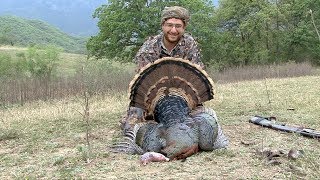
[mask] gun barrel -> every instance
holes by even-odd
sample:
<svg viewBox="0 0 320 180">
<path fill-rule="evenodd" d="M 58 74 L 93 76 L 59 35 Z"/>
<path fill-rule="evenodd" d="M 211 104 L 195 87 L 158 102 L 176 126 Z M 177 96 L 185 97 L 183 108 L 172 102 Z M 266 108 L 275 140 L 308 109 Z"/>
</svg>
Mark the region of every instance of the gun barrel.
<svg viewBox="0 0 320 180">
<path fill-rule="evenodd" d="M 269 119 L 264 117 L 258 116 L 254 116 L 248 121 L 254 124 L 273 129 L 286 132 L 293 133 L 297 133 L 307 137 L 318 139 L 320 139 L 320 132 L 316 131 L 312 129 L 302 128 L 286 126 L 285 124 L 281 124 L 268 120 Z"/>
</svg>

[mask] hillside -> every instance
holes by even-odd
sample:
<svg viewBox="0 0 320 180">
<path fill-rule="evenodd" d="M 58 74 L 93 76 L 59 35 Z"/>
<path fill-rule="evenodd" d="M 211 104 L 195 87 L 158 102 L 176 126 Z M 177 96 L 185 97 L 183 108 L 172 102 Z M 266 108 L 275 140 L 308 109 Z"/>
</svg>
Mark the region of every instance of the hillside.
<svg viewBox="0 0 320 180">
<path fill-rule="evenodd" d="M 27 19 L 15 16 L 0 16 L 0 44 L 8 44 L 22 46 L 26 46 L 34 44 L 52 44 L 61 47 L 68 52 L 81 53 L 85 52 L 85 44 L 86 38 L 80 38 L 71 36 L 63 32 L 57 28 L 43 21 Z"/>
<path fill-rule="evenodd" d="M 38 19 L 49 23 L 60 29 L 65 32 L 71 35 L 80 36 L 88 36 L 93 35 L 97 33 L 98 29 L 96 25 L 96 20 L 91 17 L 95 9 L 101 5 L 108 2 L 104 0 L 74 0 L 70 1 L 60 0 L 1 0 L 0 11 L 0 15 L 13 15 L 30 19 Z"/>
</svg>

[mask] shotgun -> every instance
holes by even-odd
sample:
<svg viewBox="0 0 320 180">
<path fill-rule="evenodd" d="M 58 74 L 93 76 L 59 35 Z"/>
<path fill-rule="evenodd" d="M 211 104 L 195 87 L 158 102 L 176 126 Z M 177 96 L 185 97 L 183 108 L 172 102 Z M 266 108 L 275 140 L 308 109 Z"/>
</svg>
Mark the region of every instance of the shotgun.
<svg viewBox="0 0 320 180">
<path fill-rule="evenodd" d="M 275 120 L 277 119 L 274 117 L 267 117 L 257 116 L 257 115 L 253 117 L 248 121 L 251 123 L 262 126 L 262 127 L 266 127 L 277 130 L 291 133 L 295 133 L 311 138 L 320 139 L 320 132 L 313 129 L 300 127 L 294 127 L 286 126 L 285 124 L 277 123 Z"/>
</svg>

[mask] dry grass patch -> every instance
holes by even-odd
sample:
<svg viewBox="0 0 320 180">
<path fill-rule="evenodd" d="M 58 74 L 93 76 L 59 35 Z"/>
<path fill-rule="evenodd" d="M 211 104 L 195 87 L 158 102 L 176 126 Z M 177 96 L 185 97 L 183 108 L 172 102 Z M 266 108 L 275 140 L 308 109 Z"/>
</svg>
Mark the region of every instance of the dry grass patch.
<svg viewBox="0 0 320 180">
<path fill-rule="evenodd" d="M 301 125 L 319 130 L 320 110 L 318 85 L 320 81 L 319 76 L 306 76 L 306 77 L 275 79 L 268 79 L 260 81 L 248 81 L 225 84 L 216 83 L 216 94 L 215 99 L 204 104 L 216 110 L 221 124 L 230 141 L 228 149 L 199 153 L 183 161 L 174 161 L 166 163 L 152 163 L 142 167 L 139 163 L 139 155 L 114 154 L 107 151 L 107 147 L 122 137 L 118 122 L 126 110 L 128 102 L 126 93 L 116 93 L 90 98 L 90 136 L 91 150 L 86 145 L 86 125 L 80 113 L 83 109 L 83 101 L 82 97 L 46 102 L 39 101 L 16 107 L 0 110 L 0 162 L 0 179 L 7 179 L 161 179 L 179 179 L 183 178 L 192 179 L 320 179 L 319 163 L 320 147 L 319 141 L 292 134 L 275 131 L 248 123 L 249 118 L 254 115 L 275 116 L 282 122 L 292 125 Z M 256 153 L 267 149 L 287 152 L 291 149 L 303 150 L 304 156 L 294 160 L 279 156 L 279 164 L 269 164 L 265 156 Z M 85 161 L 89 158 L 90 162 Z"/>
<path fill-rule="evenodd" d="M 306 76 L 315 74 L 319 74 L 317 68 L 312 66 L 309 62 L 296 63 L 292 62 L 280 64 L 260 65 L 251 65 L 240 67 L 232 67 L 224 70 L 220 72 L 216 72 L 212 69 L 211 71 L 215 80 L 221 82 L 227 83 L 240 81 L 247 80 L 253 80 L 269 78 L 276 78 L 293 77 Z"/>
</svg>

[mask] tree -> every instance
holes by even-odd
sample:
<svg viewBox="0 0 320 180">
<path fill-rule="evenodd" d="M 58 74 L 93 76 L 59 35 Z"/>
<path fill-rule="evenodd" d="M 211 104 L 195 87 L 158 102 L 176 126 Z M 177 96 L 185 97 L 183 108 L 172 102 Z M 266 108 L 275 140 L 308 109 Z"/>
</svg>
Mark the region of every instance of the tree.
<svg viewBox="0 0 320 180">
<path fill-rule="evenodd" d="M 320 23 L 320 0 L 240 0 L 236 1 L 232 0 L 220 0 L 218 8 L 213 7 L 213 3 L 207 0 L 119 0 L 110 0 L 108 4 L 102 6 L 96 10 L 94 17 L 99 18 L 99 25 L 100 31 L 98 35 L 92 37 L 87 44 L 90 56 L 94 56 L 100 59 L 104 57 L 121 61 L 130 61 L 147 36 L 154 35 L 160 31 L 160 21 L 161 11 L 165 6 L 176 5 L 182 6 L 190 10 L 191 16 L 191 21 L 187 29 L 196 39 L 199 43 L 203 54 L 202 60 L 205 64 L 215 66 L 220 69 L 231 66 L 238 66 L 254 64 L 262 64 L 281 63 L 291 61 L 299 62 L 304 61 L 311 61 L 316 64 L 320 64 L 320 47 L 317 33 L 317 29 Z M 309 13 L 311 8 L 312 14 Z"/>
<path fill-rule="evenodd" d="M 268 17 L 266 13 L 269 4 L 264 0 L 254 0 L 250 1 L 244 0 L 235 1 L 231 0 L 221 0 L 219 8 L 217 11 L 217 20 L 219 27 L 220 33 L 220 37 L 221 49 L 216 51 L 220 53 L 218 54 L 224 63 L 223 66 L 246 65 L 254 63 L 262 63 L 268 59 L 268 53 L 269 49 L 266 31 L 267 31 Z"/>
<path fill-rule="evenodd" d="M 56 70 L 58 63 L 60 60 L 60 53 L 63 49 L 50 45 L 49 45 L 42 48 L 36 46 L 30 47 L 29 46 L 27 53 L 26 58 L 28 69 L 32 76 L 36 78 L 39 78 L 41 83 L 44 85 L 45 96 L 46 100 L 50 95 L 50 90 L 49 86 L 51 82 L 51 79 L 54 74 L 55 69 Z"/>
<path fill-rule="evenodd" d="M 0 77 L 5 77 L 10 76 L 10 75 L 12 72 L 13 65 L 12 64 L 12 60 L 10 55 L 4 53 L 0 53 Z"/>
<path fill-rule="evenodd" d="M 314 25 L 309 14 L 311 8 L 319 10 L 320 6 L 320 1 L 312 0 L 253 0 L 249 1 L 245 0 L 221 0 L 219 8 L 216 12 L 218 31 L 217 35 L 219 36 L 217 43 L 221 47 L 216 49 L 216 55 L 213 59 L 218 59 L 221 63 L 223 67 L 228 66 L 238 66 L 252 64 L 260 64 L 281 63 L 291 61 L 299 62 L 308 60 L 313 61 L 319 61 L 319 42 L 317 42 L 317 34 L 315 31 Z M 319 13 L 316 13 L 314 19 L 319 23 Z"/>
<path fill-rule="evenodd" d="M 167 0 L 110 0 L 108 4 L 103 5 L 96 10 L 93 16 L 99 19 L 98 25 L 100 30 L 99 35 L 91 37 L 87 44 L 87 48 L 89 52 L 90 56 L 94 56 L 98 58 L 115 58 L 115 60 L 124 61 L 130 61 L 147 37 L 159 33 L 161 28 L 160 23 L 161 12 L 165 6 L 178 5 L 182 6 L 190 10 L 191 15 L 191 22 L 187 30 L 189 31 L 202 42 L 210 40 L 211 34 L 214 34 L 215 29 L 211 29 L 212 25 L 210 24 L 213 12 L 213 2 L 206 0 L 179 0 L 175 1 Z M 207 46 L 203 46 L 205 53 L 209 51 Z M 210 59 L 206 55 L 203 59 Z M 204 23 L 199 24 L 198 20 Z"/>
<path fill-rule="evenodd" d="M 1 44 L 6 45 L 11 45 L 13 46 L 15 41 L 15 37 L 13 33 L 12 32 L 12 28 L 8 26 L 4 26 L 3 28 L 0 28 L 0 46 Z"/>
</svg>

